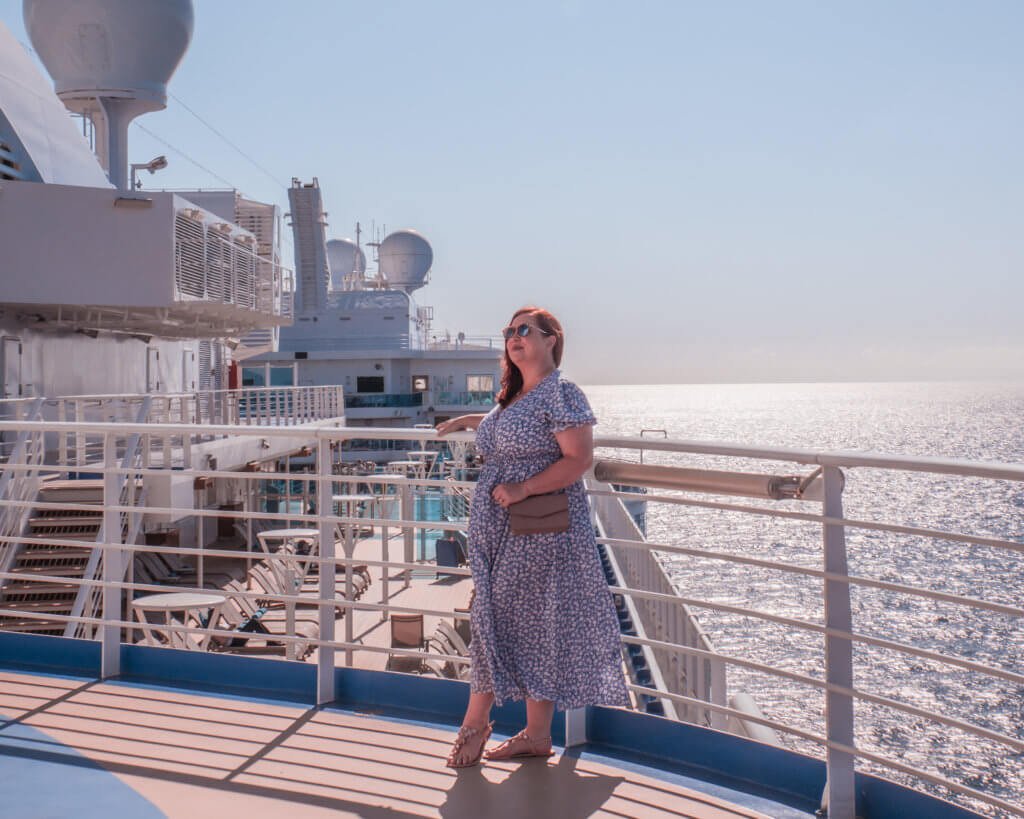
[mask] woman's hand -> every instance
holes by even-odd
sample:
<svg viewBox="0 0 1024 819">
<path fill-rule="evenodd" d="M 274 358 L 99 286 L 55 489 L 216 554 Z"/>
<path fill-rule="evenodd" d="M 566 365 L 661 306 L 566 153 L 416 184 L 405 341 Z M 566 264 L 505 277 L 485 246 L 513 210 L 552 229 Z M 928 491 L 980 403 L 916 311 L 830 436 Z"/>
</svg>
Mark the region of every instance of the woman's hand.
<svg viewBox="0 0 1024 819">
<path fill-rule="evenodd" d="M 515 483 L 500 484 L 492 490 L 492 498 L 500 505 L 506 508 L 511 504 L 524 500 L 529 494 L 525 486 L 525 482 Z"/>
<path fill-rule="evenodd" d="M 442 437 L 448 434 L 464 430 L 475 430 L 486 416 L 483 414 L 466 414 L 437 424 L 436 429 L 438 436 Z"/>
<path fill-rule="evenodd" d="M 438 436 L 443 436 L 464 429 L 463 421 L 463 417 L 456 417 L 440 423 L 436 426 L 436 429 Z"/>
</svg>

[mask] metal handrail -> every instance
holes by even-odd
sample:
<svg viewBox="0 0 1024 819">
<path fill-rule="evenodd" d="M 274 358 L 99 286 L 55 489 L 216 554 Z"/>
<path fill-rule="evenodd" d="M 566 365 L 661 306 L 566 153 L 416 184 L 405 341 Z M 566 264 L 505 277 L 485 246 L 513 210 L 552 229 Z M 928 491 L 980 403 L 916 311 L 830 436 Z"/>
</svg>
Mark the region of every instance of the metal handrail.
<svg viewBox="0 0 1024 819">
<path fill-rule="evenodd" d="M 96 595 L 85 593 L 80 589 L 72 608 L 71 616 L 92 617 L 99 603 Z M 140 450 L 141 435 L 135 434 L 128 440 L 121 463 L 122 469 L 133 468 L 141 464 L 143 454 Z M 142 515 L 122 512 L 118 535 L 123 541 L 127 535 L 129 543 L 133 541 L 142 523 Z M 136 489 L 134 476 L 130 472 L 119 475 L 118 498 L 121 505 L 125 507 L 130 499 L 134 508 L 135 493 Z M 92 580 L 99 574 L 101 550 L 93 550 L 84 574 Z M 136 418 L 136 423 L 144 423 L 152 407 L 152 399 L 143 401 Z M 97 532 L 95 542 L 102 544 L 109 539 L 106 530 L 106 519 Z M 90 636 L 76 632 L 77 627 L 70 623 L 64 636 Z M 125 514 L 129 515 L 127 530 L 125 533 Z"/>
<path fill-rule="evenodd" d="M 613 587 L 613 591 L 636 599 L 673 602 L 754 617 L 821 634 L 829 646 L 824 681 L 740 658 L 664 641 L 627 637 L 623 640 L 770 673 L 824 691 L 829 701 L 825 741 L 829 759 L 830 805 L 833 815 L 851 815 L 842 788 L 844 781 L 852 782 L 853 760 L 860 757 L 1024 816 L 1024 808 L 878 754 L 856 749 L 852 731 L 852 702 L 860 700 L 887 707 L 979 736 L 1019 751 L 1024 744 L 1017 738 L 940 713 L 862 691 L 842 677 L 852 669 L 852 656 L 843 656 L 842 647 L 862 643 L 951 664 L 973 672 L 1015 682 L 1024 682 L 1024 675 L 957 657 L 858 633 L 849 621 L 835 615 L 837 601 L 849 600 L 849 586 L 863 585 L 1017 617 L 1024 616 L 1024 609 L 887 581 L 860 578 L 846 571 L 843 530 L 861 528 L 991 546 L 1017 552 L 1024 550 L 1024 544 L 1002 538 L 984 538 L 929 528 L 847 518 L 835 503 L 838 468 L 866 467 L 1024 482 L 1024 465 L 946 459 L 738 446 L 714 443 L 660 441 L 597 437 L 596 444 L 608 448 L 716 455 L 822 466 L 832 470 L 832 491 L 820 513 L 770 509 L 677 496 L 643 496 L 646 502 L 672 503 L 812 522 L 824 531 L 826 554 L 841 555 L 844 562 L 813 568 L 709 550 L 611 538 L 601 539 L 607 546 L 694 555 L 816 578 L 831 588 L 832 600 L 827 593 L 824 617 L 817 622 L 679 595 L 668 595 L 641 588 Z M 432 430 L 321 427 L 314 423 L 286 429 L 232 425 L 203 425 L 203 433 L 297 439 L 315 442 L 320 456 L 329 452 L 330 443 L 355 437 L 370 439 L 436 440 Z M 125 425 L 2 421 L 0 429 L 101 434 L 108 442 L 129 434 L 178 435 L 195 433 L 196 425 Z M 633 691 L 657 698 L 666 698 L 784 730 L 809 739 L 818 735 L 721 705 L 654 688 L 631 686 Z M 367 519 L 318 514 L 231 512 L 231 517 L 303 520 L 330 532 L 336 524 L 361 523 Z M 333 673 L 333 650 L 378 650 L 349 640 L 324 639 L 310 642 L 323 648 L 317 667 L 320 678 Z M 399 530 L 461 528 L 462 523 L 412 520 L 405 512 L 373 521 Z M 183 512 L 202 517 L 223 516 L 214 511 L 106 504 L 105 516 L 129 510 L 148 513 Z M 359 481 L 436 486 L 452 490 L 451 481 L 410 480 L 397 476 L 358 476 Z M 321 598 L 320 615 L 335 604 L 352 609 L 402 610 L 385 604 Z M 302 558 L 322 565 L 321 583 L 336 567 L 354 561 L 329 554 Z M 105 644 L 114 639 L 109 632 L 129 627 L 107 611 L 98 619 Z M 221 475 L 237 479 L 264 479 L 269 473 L 235 473 L 188 469 L 185 475 Z M 302 478 L 321 488 L 346 477 L 326 473 L 322 459 L 320 472 Z M 106 543 L 97 548 L 127 551 L 175 551 L 169 548 Z M 145 588 L 145 584 L 127 584 L 106 578 L 97 585 L 105 589 Z M 124 471 L 108 459 L 100 470 L 108 479 Z M 595 490 L 592 494 L 618 501 L 628 494 Z M 311 599 L 280 595 L 285 603 Z M 851 714 L 846 726 L 841 722 L 847 704 Z M 472 441 L 472 435 L 450 436 L 457 441 Z M 1 506 L 18 506 L 19 501 L 0 501 Z M 104 650 L 105 662 L 114 663 L 113 655 Z M 379 561 L 407 567 L 409 562 Z M 55 615 L 39 614 L 42 619 L 60 619 Z M 216 551 L 198 550 L 212 557 Z M 431 612 L 451 616 L 453 612 Z"/>
<path fill-rule="evenodd" d="M 38 486 L 38 471 L 44 459 L 44 435 L 26 430 L 19 433 L 0 477 L 0 500 L 25 500 L 36 497 Z M 0 507 L 0 571 L 10 566 L 16 555 L 18 545 L 15 538 L 24 533 L 30 507 L 6 506 Z M 42 399 L 27 399 L 24 407 L 19 403 L 15 409 L 23 413 L 31 420 L 40 415 Z M 16 465 L 25 469 L 13 469 Z"/>
</svg>

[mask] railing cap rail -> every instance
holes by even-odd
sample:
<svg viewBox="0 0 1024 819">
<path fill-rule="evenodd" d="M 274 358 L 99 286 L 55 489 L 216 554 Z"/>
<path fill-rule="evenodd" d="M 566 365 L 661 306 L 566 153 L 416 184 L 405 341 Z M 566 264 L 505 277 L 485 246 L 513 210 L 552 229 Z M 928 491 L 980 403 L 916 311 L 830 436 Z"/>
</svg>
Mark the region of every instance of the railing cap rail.
<svg viewBox="0 0 1024 819">
<path fill-rule="evenodd" d="M 653 440 L 636 437 L 614 437 L 596 436 L 594 442 L 596 447 L 638 450 L 654 450 L 777 461 L 822 466 L 874 468 L 1008 480 L 1024 482 L 1024 464 L 1017 464 L 919 456 L 901 456 L 866 452 L 818 451 L 776 447 L 753 447 L 737 444 L 676 440 Z M 452 433 L 440 439 L 434 430 L 387 427 L 349 427 L 327 426 L 319 420 L 287 427 L 241 425 L 143 424 L 108 422 L 68 422 L 0 421 L 0 430 L 24 430 L 48 432 L 79 432 L 100 434 L 114 431 L 119 434 L 179 435 L 193 433 L 288 438 L 311 438 L 333 440 L 345 440 L 351 438 L 385 440 L 447 440 L 459 442 L 474 442 L 475 434 L 471 432 Z"/>
<path fill-rule="evenodd" d="M 238 395 L 251 392 L 292 391 L 333 390 L 341 389 L 340 385 L 286 385 L 284 386 L 256 387 L 243 387 L 231 389 L 205 390 L 198 390 L 186 392 L 120 393 L 63 395 L 55 396 L 40 396 L 47 402 L 82 400 L 105 400 L 115 399 L 142 400 L 146 398 L 191 398 L 200 395 Z M 0 403 L 13 403 L 34 401 L 36 397 L 29 396 L 25 397 L 0 399 Z"/>
</svg>

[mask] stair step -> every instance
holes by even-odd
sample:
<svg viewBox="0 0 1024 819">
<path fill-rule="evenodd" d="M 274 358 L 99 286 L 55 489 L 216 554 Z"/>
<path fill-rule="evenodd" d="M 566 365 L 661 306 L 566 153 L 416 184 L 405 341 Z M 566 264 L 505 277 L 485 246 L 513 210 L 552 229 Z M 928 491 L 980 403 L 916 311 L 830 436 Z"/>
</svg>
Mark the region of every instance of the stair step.
<svg viewBox="0 0 1024 819">
<path fill-rule="evenodd" d="M 40 548 L 29 548 L 18 554 L 18 558 L 19 562 L 23 559 L 29 558 L 33 560 L 43 558 L 88 558 L 94 549 L 86 548 L 80 548 L 61 546 L 51 546 L 45 545 Z"/>
<path fill-rule="evenodd" d="M 61 614 L 70 614 L 71 606 L 67 601 L 35 601 L 21 602 L 9 601 L 5 599 L 0 605 L 4 608 L 19 611 L 44 611 Z"/>
<path fill-rule="evenodd" d="M 16 631 L 32 633 L 41 633 L 59 635 L 63 634 L 65 627 L 65 623 L 55 622 L 47 622 L 43 620 L 31 619 L 16 620 L 11 618 L 0 618 L 0 630 Z"/>
<path fill-rule="evenodd" d="M 88 541 L 94 540 L 99 528 L 100 527 L 76 527 L 66 526 L 64 527 L 33 527 L 29 534 L 34 537 L 54 537 L 65 539 Z"/>
<path fill-rule="evenodd" d="M 84 567 L 85 561 L 81 561 L 79 566 L 52 566 L 48 565 L 38 566 L 18 566 L 10 573 L 21 575 L 31 576 L 32 574 L 47 575 L 61 577 L 81 577 Z"/>
<path fill-rule="evenodd" d="M 66 593 L 77 594 L 78 585 L 67 583 L 63 584 L 44 582 L 27 583 L 21 582 L 16 582 L 0 587 L 0 593 L 5 601 L 9 596 L 28 594 L 55 594 Z"/>
<path fill-rule="evenodd" d="M 0 602 L 0 607 L 13 608 L 34 603 L 47 604 L 51 603 L 58 604 L 69 612 L 73 606 L 77 595 L 73 592 L 62 594 L 6 594 Z"/>
<path fill-rule="evenodd" d="M 60 510 L 38 510 L 41 516 L 29 518 L 30 526 L 44 526 L 65 525 L 69 524 L 81 526 L 90 525 L 102 525 L 103 515 L 92 512 L 77 513 Z M 47 511 L 58 513 L 51 516 L 45 515 Z"/>
</svg>

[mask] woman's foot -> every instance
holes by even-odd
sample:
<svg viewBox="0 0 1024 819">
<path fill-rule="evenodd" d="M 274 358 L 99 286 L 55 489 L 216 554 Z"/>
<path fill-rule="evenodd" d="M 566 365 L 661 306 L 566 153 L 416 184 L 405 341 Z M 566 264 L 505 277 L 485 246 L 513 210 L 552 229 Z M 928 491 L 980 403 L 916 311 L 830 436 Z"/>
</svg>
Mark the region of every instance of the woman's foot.
<svg viewBox="0 0 1024 819">
<path fill-rule="evenodd" d="M 483 754 L 488 761 L 497 761 L 533 757 L 549 757 L 553 755 L 551 737 L 533 737 L 524 730 Z"/>
<path fill-rule="evenodd" d="M 482 725 L 462 725 L 447 758 L 447 766 L 453 768 L 471 767 L 479 763 L 485 745 L 491 734 L 493 721 Z"/>
</svg>

